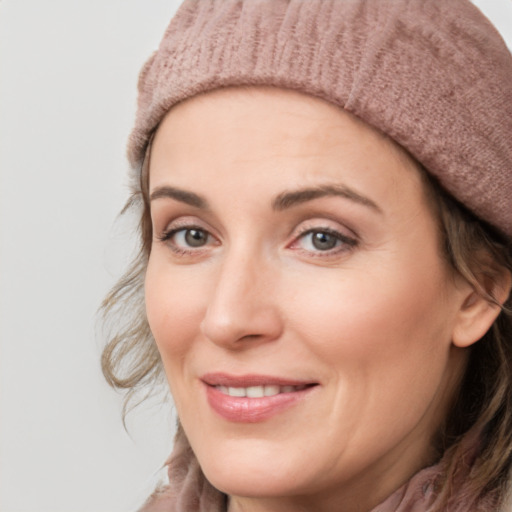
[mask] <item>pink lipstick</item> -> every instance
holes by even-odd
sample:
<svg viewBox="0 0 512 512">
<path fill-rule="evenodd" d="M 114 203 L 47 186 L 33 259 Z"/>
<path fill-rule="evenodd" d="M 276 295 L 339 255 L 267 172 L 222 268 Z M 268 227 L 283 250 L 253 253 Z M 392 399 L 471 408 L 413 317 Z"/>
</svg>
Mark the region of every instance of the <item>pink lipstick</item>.
<svg viewBox="0 0 512 512">
<path fill-rule="evenodd" d="M 229 421 L 245 423 L 253 423 L 263 421 L 294 405 L 308 396 L 318 384 L 314 382 L 309 382 L 259 375 L 233 376 L 221 373 L 210 373 L 201 378 L 205 385 L 208 403 L 216 413 Z"/>
</svg>

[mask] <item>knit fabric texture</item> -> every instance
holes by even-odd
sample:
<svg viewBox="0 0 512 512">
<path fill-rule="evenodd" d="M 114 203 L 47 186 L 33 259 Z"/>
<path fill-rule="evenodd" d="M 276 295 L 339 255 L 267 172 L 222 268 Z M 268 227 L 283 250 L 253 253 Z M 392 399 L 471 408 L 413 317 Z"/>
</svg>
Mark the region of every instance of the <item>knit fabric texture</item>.
<svg viewBox="0 0 512 512">
<path fill-rule="evenodd" d="M 158 49 L 146 63 L 140 74 L 138 108 L 136 123 L 129 140 L 128 155 L 132 168 L 139 172 L 149 137 L 172 106 L 192 96 L 221 87 L 265 85 L 291 89 L 324 99 L 350 112 L 395 140 L 435 176 L 444 188 L 461 203 L 504 234 L 512 238 L 512 56 L 495 28 L 469 0 L 186 0 L 171 22 Z"/>
</svg>

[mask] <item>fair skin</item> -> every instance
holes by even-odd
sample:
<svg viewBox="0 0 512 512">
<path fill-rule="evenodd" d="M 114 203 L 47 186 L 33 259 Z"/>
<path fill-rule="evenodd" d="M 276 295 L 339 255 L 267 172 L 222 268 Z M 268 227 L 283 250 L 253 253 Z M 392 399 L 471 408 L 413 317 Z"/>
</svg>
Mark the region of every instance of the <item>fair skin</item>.
<svg viewBox="0 0 512 512">
<path fill-rule="evenodd" d="M 333 511 L 350 512 L 371 510 L 420 469 L 436 460 L 431 440 L 444 417 L 466 361 L 466 348 L 485 332 L 497 313 L 482 306 L 469 285 L 456 276 L 440 254 L 437 224 L 420 175 L 413 161 L 390 141 L 350 115 L 325 102 L 293 92 L 266 88 L 218 90 L 186 101 L 173 108 L 160 125 L 153 143 L 150 164 L 151 213 L 154 235 L 146 276 L 146 313 L 162 359 L 179 418 L 206 477 L 216 487 L 230 496 L 229 511 Z M 270 397 L 229 396 L 262 392 L 265 384 Z"/>
</svg>

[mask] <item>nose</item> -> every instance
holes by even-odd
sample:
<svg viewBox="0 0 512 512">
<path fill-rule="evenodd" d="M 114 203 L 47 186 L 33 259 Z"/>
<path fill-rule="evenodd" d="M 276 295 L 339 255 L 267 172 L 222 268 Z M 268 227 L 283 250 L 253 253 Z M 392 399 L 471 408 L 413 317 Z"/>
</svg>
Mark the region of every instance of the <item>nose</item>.
<svg viewBox="0 0 512 512">
<path fill-rule="evenodd" d="M 278 339 L 282 332 L 283 324 L 275 292 L 276 284 L 275 273 L 264 262 L 242 255 L 233 255 L 220 264 L 209 299 L 205 314 L 200 327 L 203 335 L 216 344 L 234 350 Z"/>
</svg>

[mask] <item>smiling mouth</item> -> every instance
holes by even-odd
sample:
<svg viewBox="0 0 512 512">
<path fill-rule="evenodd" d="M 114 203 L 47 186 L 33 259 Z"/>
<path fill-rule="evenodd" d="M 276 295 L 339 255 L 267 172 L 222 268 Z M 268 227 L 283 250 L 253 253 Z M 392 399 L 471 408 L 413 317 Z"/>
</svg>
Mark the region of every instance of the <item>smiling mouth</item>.
<svg viewBox="0 0 512 512">
<path fill-rule="evenodd" d="M 304 384 L 302 385 L 286 385 L 282 386 L 278 385 L 262 385 L 243 387 L 235 387 L 219 385 L 213 387 L 223 394 L 229 396 L 243 398 L 241 397 L 254 398 L 269 397 L 281 394 L 298 392 L 315 385 L 316 384 Z"/>
<path fill-rule="evenodd" d="M 314 389 L 320 387 L 318 382 L 308 382 L 268 376 L 256 375 L 234 376 L 221 373 L 206 374 L 201 379 L 205 387 L 207 401 L 214 412 L 230 422 L 241 423 L 255 423 L 267 420 L 300 403 L 308 397 Z"/>
</svg>

